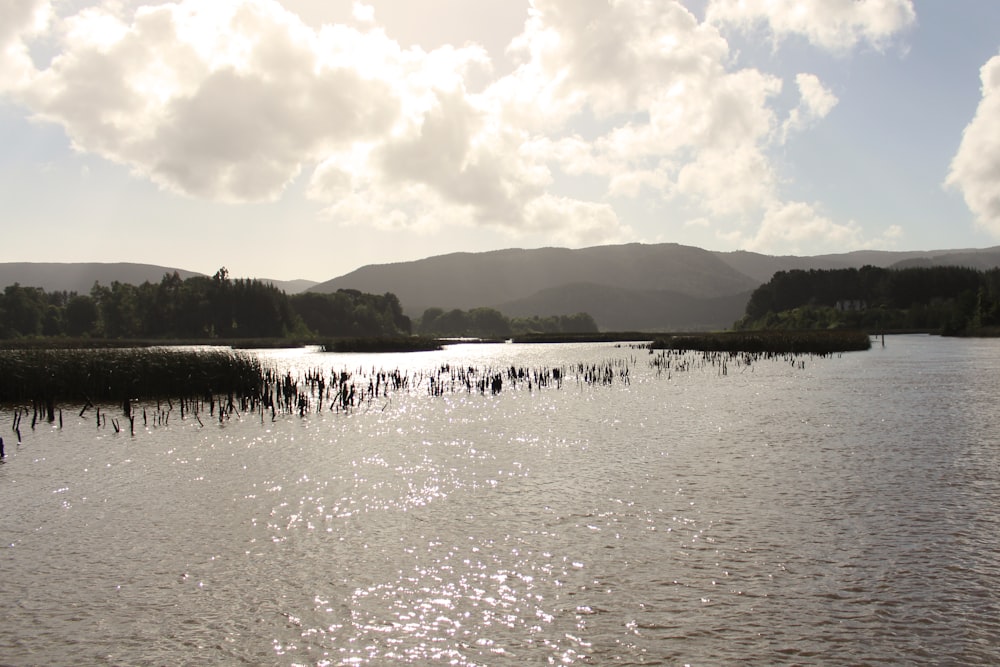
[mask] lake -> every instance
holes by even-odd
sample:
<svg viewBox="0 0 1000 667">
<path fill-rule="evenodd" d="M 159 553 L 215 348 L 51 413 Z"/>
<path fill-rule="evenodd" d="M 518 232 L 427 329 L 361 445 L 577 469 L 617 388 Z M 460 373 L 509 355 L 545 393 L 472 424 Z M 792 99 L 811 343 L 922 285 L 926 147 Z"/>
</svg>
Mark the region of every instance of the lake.
<svg viewBox="0 0 1000 667">
<path fill-rule="evenodd" d="M 859 354 L 719 363 L 690 352 L 656 368 L 648 351 L 613 344 L 455 345 L 438 352 L 397 355 L 326 354 L 311 350 L 256 352 L 297 377 L 317 368 L 327 376 L 347 370 L 365 389 L 372 370 L 399 371 L 409 382 L 345 412 L 313 400 L 305 414 L 238 413 L 227 418 L 180 416 L 178 406 L 141 404 L 134 437 L 64 404 L 62 426 L 21 423 L 23 442 L 17 446 L 10 407 L 0 413 L 7 458 L 0 466 L 0 665 L 221 665 L 538 664 L 785 665 L 1000 665 L 1000 406 L 1000 340 L 959 340 L 900 335 Z M 465 388 L 458 369 L 509 369 L 512 365 L 529 373 L 496 393 Z M 540 386 L 535 373 L 554 368 L 562 375 Z"/>
</svg>

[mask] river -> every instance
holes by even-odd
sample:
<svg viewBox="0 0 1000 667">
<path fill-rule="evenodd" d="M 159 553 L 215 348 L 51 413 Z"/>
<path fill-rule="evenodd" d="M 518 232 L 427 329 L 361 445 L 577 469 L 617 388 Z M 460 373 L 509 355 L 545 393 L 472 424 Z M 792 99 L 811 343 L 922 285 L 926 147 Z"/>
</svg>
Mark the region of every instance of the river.
<svg viewBox="0 0 1000 667">
<path fill-rule="evenodd" d="M 694 353 L 673 359 L 669 369 L 652 367 L 649 352 L 615 344 L 453 345 L 443 351 L 402 355 L 345 355 L 302 350 L 257 353 L 293 373 L 399 371 L 411 382 L 345 412 L 313 403 L 305 415 L 243 413 L 221 420 L 145 405 L 134 436 L 63 405 L 63 425 L 21 426 L 24 442 L 16 444 L 10 407 L 0 412 L 7 456 L 0 466 L 0 665 L 379 665 L 383 664 L 1000 665 L 1000 407 L 1000 342 L 900 335 L 861 353 L 712 365 Z M 510 367 L 562 370 L 561 385 L 506 381 L 499 394 L 439 381 L 440 396 L 430 394 L 428 377 L 444 369 Z M 610 369 L 605 381 L 585 381 L 579 365 Z"/>
</svg>

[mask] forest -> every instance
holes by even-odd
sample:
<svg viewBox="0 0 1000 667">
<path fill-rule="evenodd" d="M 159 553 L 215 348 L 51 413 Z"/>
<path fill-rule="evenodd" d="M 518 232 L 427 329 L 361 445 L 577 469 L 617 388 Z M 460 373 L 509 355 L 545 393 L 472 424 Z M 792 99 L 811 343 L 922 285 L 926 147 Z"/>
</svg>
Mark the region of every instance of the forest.
<svg viewBox="0 0 1000 667">
<path fill-rule="evenodd" d="M 780 271 L 752 293 L 743 318 L 734 324 L 734 328 L 744 330 L 842 328 L 853 328 L 874 331 L 921 331 L 954 335 L 979 335 L 995 332 L 1000 325 L 1000 268 L 984 271 L 954 266 L 901 268 L 897 269 L 867 266 L 857 269 Z"/>
<path fill-rule="evenodd" d="M 223 267 L 213 277 L 199 276 L 182 280 L 177 273 L 166 274 L 158 284 L 147 282 L 137 286 L 114 281 L 109 287 L 95 283 L 89 294 L 59 291 L 47 292 L 40 288 L 14 284 L 6 287 L 0 295 L 0 339 L 31 337 L 57 337 L 135 340 L 189 340 L 357 336 L 394 336 L 411 334 L 411 325 L 394 294 L 373 295 L 354 290 L 340 290 L 332 294 L 299 294 L 290 296 L 268 283 L 250 279 L 231 280 Z"/>
<path fill-rule="evenodd" d="M 468 310 L 454 309 L 447 311 L 440 308 L 427 308 L 418 322 L 417 329 L 421 335 L 441 337 L 469 337 L 500 338 L 531 333 L 560 334 L 573 334 L 596 333 L 599 329 L 593 317 L 586 313 L 579 313 L 572 315 L 563 315 L 508 318 L 496 309 L 482 307 Z"/>
<path fill-rule="evenodd" d="M 47 292 L 41 288 L 10 284 L 0 294 L 0 340 L 56 336 L 77 339 L 200 341 L 204 340 L 352 338 L 410 336 L 416 328 L 426 336 L 498 338 L 527 333 L 589 333 L 599 331 L 594 319 L 586 314 L 511 319 L 491 308 L 445 311 L 439 308 L 428 309 L 415 328 L 394 294 L 373 295 L 346 288 L 329 294 L 308 292 L 289 296 L 269 283 L 251 279 L 230 279 L 226 268 L 221 268 L 213 277 L 197 276 L 182 280 L 176 272 L 165 274 L 159 283 L 145 282 L 138 286 L 114 281 L 108 287 L 96 282 L 88 294 L 60 291 Z"/>
</svg>

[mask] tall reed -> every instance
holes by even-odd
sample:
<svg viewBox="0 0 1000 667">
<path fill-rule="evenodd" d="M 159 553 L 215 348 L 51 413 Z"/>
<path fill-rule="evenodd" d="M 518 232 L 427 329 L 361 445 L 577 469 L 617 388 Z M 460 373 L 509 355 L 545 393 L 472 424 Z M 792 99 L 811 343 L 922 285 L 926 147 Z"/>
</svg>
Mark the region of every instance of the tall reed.
<svg viewBox="0 0 1000 667">
<path fill-rule="evenodd" d="M 869 350 L 872 344 L 867 333 L 859 331 L 829 330 L 815 330 L 793 331 L 776 330 L 772 331 L 745 331 L 676 335 L 660 337 L 649 346 L 653 349 L 666 349 L 708 351 L 813 354 L 830 354 L 840 352 Z"/>
<path fill-rule="evenodd" d="M 175 398 L 213 394 L 258 395 L 264 385 L 264 371 L 259 360 L 251 355 L 218 348 L 194 350 L 161 347 L 156 348 L 102 349 L 44 349 L 0 350 L 0 403 L 31 401 L 121 401 L 131 399 Z"/>
</svg>

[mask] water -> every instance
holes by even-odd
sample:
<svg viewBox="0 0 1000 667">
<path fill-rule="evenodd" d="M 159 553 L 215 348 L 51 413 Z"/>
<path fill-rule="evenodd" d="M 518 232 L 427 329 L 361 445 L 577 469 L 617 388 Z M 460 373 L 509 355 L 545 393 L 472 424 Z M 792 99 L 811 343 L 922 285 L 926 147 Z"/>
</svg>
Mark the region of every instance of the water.
<svg viewBox="0 0 1000 667">
<path fill-rule="evenodd" d="M 1000 664 L 1000 600 L 993 588 L 1000 571 L 1000 444 L 995 390 L 1000 372 L 1000 341 L 897 337 L 867 352 L 805 361 L 804 369 L 787 361 L 693 367 L 657 374 L 643 351 L 606 345 L 466 345 L 414 355 L 325 355 L 310 351 L 261 352 L 272 362 L 299 372 L 379 367 L 416 375 L 441 366 L 554 366 L 614 360 L 630 363 L 629 383 L 585 384 L 568 377 L 560 389 L 505 385 L 501 394 L 458 391 L 430 397 L 425 384 L 379 398 L 349 414 L 324 410 L 307 416 L 247 414 L 224 421 L 180 419 L 176 405 L 167 424 L 151 419 L 131 437 L 64 405 L 64 428 L 22 425 L 23 444 L 16 446 L 8 409 L 2 413 L 7 456 L 0 471 L 0 664 L 255 664 L 284 665 L 449 664 L 876 665 Z"/>
</svg>

